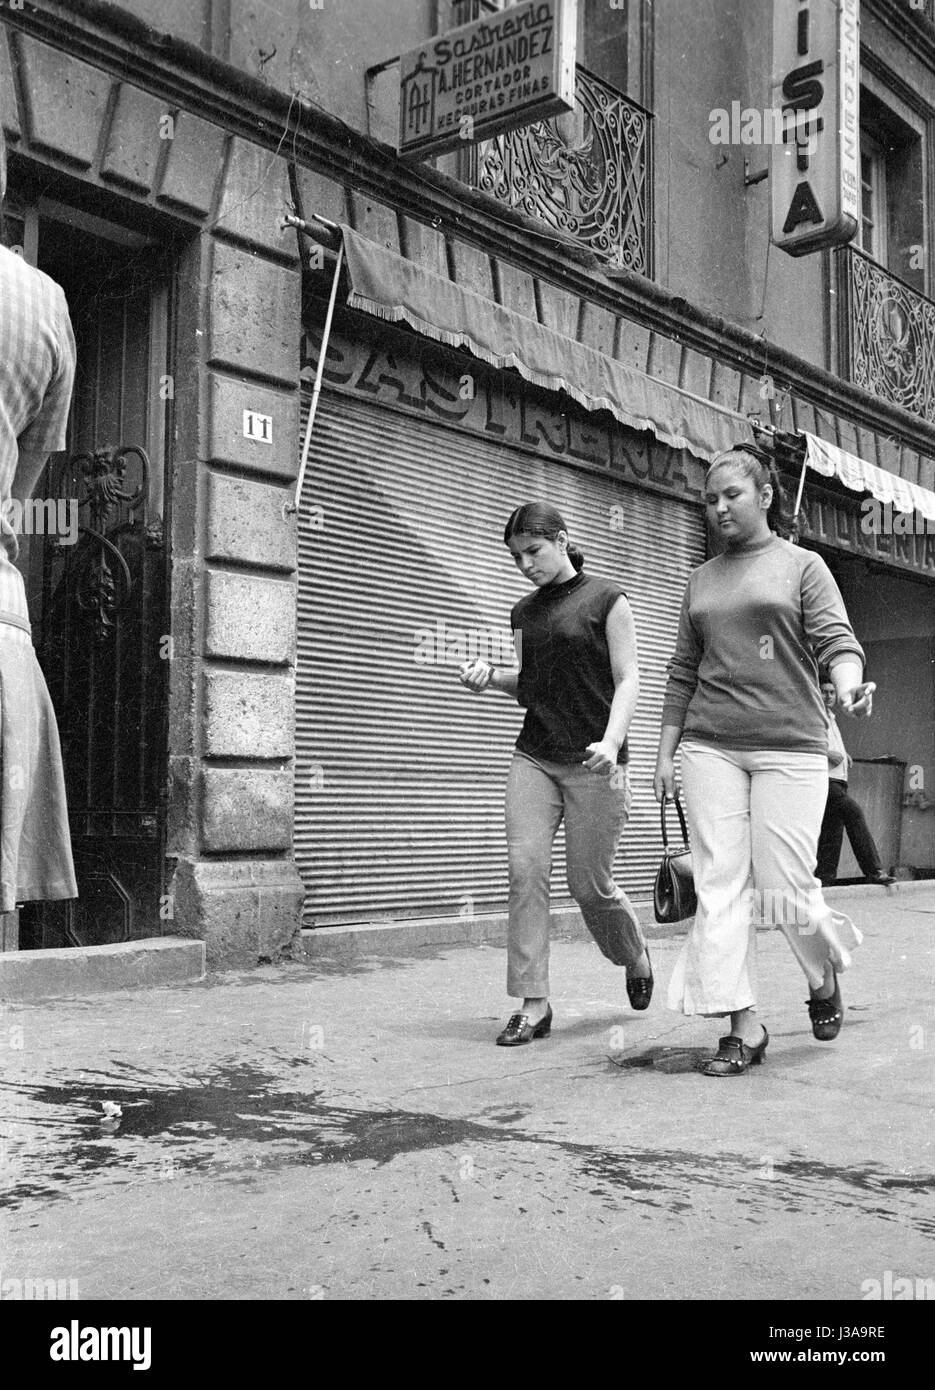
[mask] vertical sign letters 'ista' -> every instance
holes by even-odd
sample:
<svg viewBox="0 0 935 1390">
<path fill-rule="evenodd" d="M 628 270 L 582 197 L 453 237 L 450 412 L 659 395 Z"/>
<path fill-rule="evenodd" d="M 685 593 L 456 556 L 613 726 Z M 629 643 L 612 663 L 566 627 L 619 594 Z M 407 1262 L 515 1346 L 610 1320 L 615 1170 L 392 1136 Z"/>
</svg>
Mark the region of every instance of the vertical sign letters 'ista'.
<svg viewBox="0 0 935 1390">
<path fill-rule="evenodd" d="M 774 0 L 772 107 L 781 116 L 782 138 L 771 143 L 772 242 L 796 257 L 851 240 L 857 229 L 860 209 L 859 144 L 859 0 Z"/>
</svg>

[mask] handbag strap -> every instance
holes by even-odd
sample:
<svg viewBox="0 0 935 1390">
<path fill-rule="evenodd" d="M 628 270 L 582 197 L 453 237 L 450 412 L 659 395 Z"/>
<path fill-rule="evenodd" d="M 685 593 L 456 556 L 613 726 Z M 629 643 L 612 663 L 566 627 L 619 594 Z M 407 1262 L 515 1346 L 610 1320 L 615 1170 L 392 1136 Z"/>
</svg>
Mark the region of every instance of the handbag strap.
<svg viewBox="0 0 935 1390">
<path fill-rule="evenodd" d="M 678 796 L 672 799 L 677 813 L 683 838 L 683 843 L 687 846 L 689 842 L 688 831 L 683 811 Z M 666 822 L 666 806 L 669 799 L 664 792 L 661 804 L 661 822 L 662 836 L 664 848 L 668 848 L 668 840 Z"/>
</svg>

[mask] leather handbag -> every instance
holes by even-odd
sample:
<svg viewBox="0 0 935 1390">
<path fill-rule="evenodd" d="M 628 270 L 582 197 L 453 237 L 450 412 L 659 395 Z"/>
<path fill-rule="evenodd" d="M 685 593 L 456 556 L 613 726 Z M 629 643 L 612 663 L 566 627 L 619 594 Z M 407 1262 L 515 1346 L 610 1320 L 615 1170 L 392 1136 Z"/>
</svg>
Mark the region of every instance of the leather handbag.
<svg viewBox="0 0 935 1390">
<path fill-rule="evenodd" d="M 656 876 L 654 887 L 654 910 L 656 921 L 662 923 L 676 923 L 694 915 L 697 909 L 697 899 L 693 878 L 692 858 L 686 822 L 678 797 L 673 798 L 684 842 L 678 847 L 670 847 L 666 828 L 666 806 L 668 798 L 664 795 L 661 805 L 661 824 L 663 844 L 663 857 Z"/>
</svg>

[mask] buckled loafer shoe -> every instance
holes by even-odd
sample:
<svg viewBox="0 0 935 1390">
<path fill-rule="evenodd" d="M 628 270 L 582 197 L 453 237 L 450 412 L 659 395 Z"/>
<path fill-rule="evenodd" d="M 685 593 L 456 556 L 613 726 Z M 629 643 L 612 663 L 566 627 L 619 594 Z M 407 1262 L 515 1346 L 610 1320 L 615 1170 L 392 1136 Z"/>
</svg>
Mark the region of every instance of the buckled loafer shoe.
<svg viewBox="0 0 935 1390">
<path fill-rule="evenodd" d="M 766 1050 L 769 1040 L 768 1033 L 764 1025 L 762 1041 L 753 1048 L 734 1035 L 728 1035 L 719 1039 L 719 1048 L 717 1054 L 706 1062 L 701 1069 L 704 1075 L 719 1077 L 739 1075 L 752 1066 L 761 1064 L 765 1059 Z"/>
<path fill-rule="evenodd" d="M 837 1037 L 841 1028 L 844 1012 L 839 983 L 835 972 L 833 994 L 827 999 L 818 999 L 811 993 L 807 1003 L 814 1038 L 821 1041 L 830 1041 Z"/>
<path fill-rule="evenodd" d="M 650 960 L 650 972 L 648 977 L 644 978 L 632 977 L 628 968 L 626 976 L 626 990 L 631 1007 L 636 1011 L 643 1011 L 648 1008 L 652 998 L 654 985 L 654 979 Z M 648 947 L 646 948 L 647 961 L 649 959 Z"/>
<path fill-rule="evenodd" d="M 511 1016 L 506 1026 L 496 1039 L 496 1045 L 510 1047 L 524 1045 L 535 1039 L 549 1037 L 553 1015 L 549 1005 L 546 1014 L 538 1023 L 531 1024 L 527 1015 L 523 1013 L 516 1013 Z"/>
</svg>

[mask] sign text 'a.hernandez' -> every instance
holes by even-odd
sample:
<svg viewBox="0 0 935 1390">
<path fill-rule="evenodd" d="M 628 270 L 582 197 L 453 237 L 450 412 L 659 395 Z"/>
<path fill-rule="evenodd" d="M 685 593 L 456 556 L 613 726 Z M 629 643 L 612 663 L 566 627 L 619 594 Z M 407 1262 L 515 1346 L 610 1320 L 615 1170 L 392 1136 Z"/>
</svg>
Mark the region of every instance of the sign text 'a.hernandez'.
<svg viewBox="0 0 935 1390">
<path fill-rule="evenodd" d="M 399 154 L 416 158 L 438 155 L 461 145 L 490 138 L 512 128 L 571 110 L 574 104 L 577 0 L 529 0 L 441 35 L 400 57 Z"/>
<path fill-rule="evenodd" d="M 771 145 L 770 174 L 773 242 L 795 257 L 852 240 L 860 219 L 859 114 L 859 0 L 774 0 L 772 105 L 783 114 L 783 142 Z"/>
</svg>

